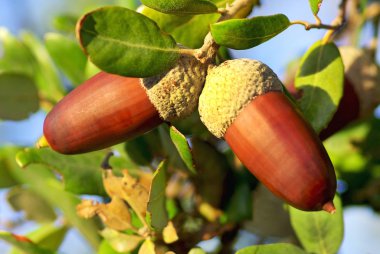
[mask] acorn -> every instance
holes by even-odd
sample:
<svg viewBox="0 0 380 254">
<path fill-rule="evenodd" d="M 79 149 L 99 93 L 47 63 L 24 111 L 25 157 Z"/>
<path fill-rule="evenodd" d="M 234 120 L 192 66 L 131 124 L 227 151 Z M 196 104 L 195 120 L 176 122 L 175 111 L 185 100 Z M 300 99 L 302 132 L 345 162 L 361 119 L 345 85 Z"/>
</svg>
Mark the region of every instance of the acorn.
<svg viewBox="0 0 380 254">
<path fill-rule="evenodd" d="M 282 90 L 282 84 L 274 72 L 265 64 L 254 60 L 241 59 L 227 61 L 216 67 L 209 69 L 204 88 L 200 97 L 198 110 L 202 121 L 215 137 L 224 138 L 241 162 L 265 185 L 275 194 L 296 208 L 307 211 L 325 210 L 331 213 L 335 212 L 333 201 L 336 189 L 336 178 L 333 166 L 323 145 L 314 131 L 284 94 Z"/>
<path fill-rule="evenodd" d="M 59 153 L 68 154 L 78 154 L 102 149 L 138 136 L 154 128 L 165 121 L 170 122 L 181 119 L 189 115 L 196 109 L 200 93 L 204 83 L 208 64 L 201 64 L 194 56 L 182 55 L 178 61 L 177 65 L 167 72 L 153 77 L 143 79 L 120 76 L 103 72 L 99 73 L 72 91 L 59 102 L 46 117 L 43 128 L 44 138 L 50 147 Z"/>
</svg>

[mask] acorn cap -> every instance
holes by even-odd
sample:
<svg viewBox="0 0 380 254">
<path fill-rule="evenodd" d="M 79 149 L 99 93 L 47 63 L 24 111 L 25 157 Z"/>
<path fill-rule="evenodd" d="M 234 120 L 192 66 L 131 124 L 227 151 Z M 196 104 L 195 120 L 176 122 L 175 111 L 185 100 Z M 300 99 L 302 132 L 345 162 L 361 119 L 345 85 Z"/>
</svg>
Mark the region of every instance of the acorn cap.
<svg viewBox="0 0 380 254">
<path fill-rule="evenodd" d="M 363 116 L 367 115 L 370 112 L 380 103 L 380 71 L 378 66 L 374 63 L 369 54 L 369 53 L 361 49 L 350 46 L 343 46 L 339 48 L 345 68 L 345 74 L 348 79 L 353 86 L 359 98 L 360 104 L 360 115 Z"/>
<path fill-rule="evenodd" d="M 266 65 L 260 61 L 247 59 L 227 60 L 220 65 L 209 70 L 206 80 L 205 86 L 200 97 L 198 110 L 202 121 L 210 131 L 217 137 L 222 138 L 228 128 L 246 105 L 256 97 L 264 94 L 270 91 L 282 91 L 282 84 L 275 73 Z"/>
<path fill-rule="evenodd" d="M 181 119 L 191 114 L 195 109 L 198 104 L 198 99 L 204 84 L 208 64 L 204 64 L 197 60 L 195 57 L 187 55 L 182 55 L 179 59 L 177 65 L 165 73 L 153 77 L 141 79 L 141 83 L 146 90 L 149 98 L 151 102 L 159 113 L 160 117 L 164 120 L 170 122 Z"/>
</svg>

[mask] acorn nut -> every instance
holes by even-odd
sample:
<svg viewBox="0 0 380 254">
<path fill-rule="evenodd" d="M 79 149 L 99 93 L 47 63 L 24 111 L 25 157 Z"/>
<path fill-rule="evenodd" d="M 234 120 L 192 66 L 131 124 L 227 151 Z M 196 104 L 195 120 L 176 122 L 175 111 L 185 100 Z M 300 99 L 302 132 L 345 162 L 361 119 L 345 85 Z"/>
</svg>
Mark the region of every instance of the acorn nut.
<svg viewBox="0 0 380 254">
<path fill-rule="evenodd" d="M 169 122 L 178 120 L 187 116 L 193 112 L 197 106 L 198 98 L 204 83 L 207 70 L 207 64 L 202 64 L 195 57 L 184 55 L 178 61 L 177 65 L 164 74 L 148 78 L 141 79 L 121 76 L 102 72 L 89 79 L 66 96 L 50 111 L 44 122 L 44 138 L 53 150 L 65 154 L 74 154 L 88 152 L 105 148 L 127 140 L 149 131 L 165 121 Z"/>
<path fill-rule="evenodd" d="M 332 201 L 336 190 L 336 179 L 333 166 L 318 136 L 282 92 L 282 85 L 275 73 L 266 65 L 258 61 L 245 59 L 227 61 L 209 70 L 205 85 L 199 100 L 199 112 L 202 121 L 215 136 L 225 139 L 235 154 L 252 173 L 275 194 L 296 208 L 307 211 L 324 210 L 331 213 L 336 212 Z"/>
</svg>

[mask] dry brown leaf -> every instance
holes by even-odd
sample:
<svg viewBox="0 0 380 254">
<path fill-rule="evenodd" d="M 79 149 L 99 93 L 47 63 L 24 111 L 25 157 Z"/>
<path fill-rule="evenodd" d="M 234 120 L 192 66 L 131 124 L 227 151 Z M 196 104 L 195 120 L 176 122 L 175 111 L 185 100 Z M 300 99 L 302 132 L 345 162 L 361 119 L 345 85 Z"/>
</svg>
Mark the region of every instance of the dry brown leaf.
<svg viewBox="0 0 380 254">
<path fill-rule="evenodd" d="M 177 232 L 172 222 L 173 221 L 169 221 L 167 226 L 164 228 L 162 233 L 163 235 L 163 239 L 165 243 L 170 244 L 178 240 L 179 238 L 177 234 Z"/>
<path fill-rule="evenodd" d="M 98 211 L 98 215 L 107 226 L 113 229 L 118 230 L 134 229 L 134 228 L 131 223 L 131 217 L 130 213 L 126 204 L 123 200 L 118 197 L 114 197 L 110 203 L 108 204 L 102 204 L 100 205 L 100 209 Z"/>
<path fill-rule="evenodd" d="M 115 196 L 120 196 L 120 195 L 122 192 L 123 183 L 122 181 L 122 177 L 118 177 L 113 174 L 112 170 L 104 170 L 103 177 L 103 183 L 106 193 L 107 191 L 108 196 L 112 198 Z"/>
<path fill-rule="evenodd" d="M 208 203 L 204 202 L 203 202 L 199 205 L 199 209 L 198 207 L 200 214 L 202 214 L 208 221 L 212 222 L 214 222 L 222 215 L 222 211 L 218 209 L 215 208 Z"/>
<path fill-rule="evenodd" d="M 135 212 L 145 220 L 146 211 L 147 209 L 147 205 L 149 198 L 149 189 L 146 189 L 139 181 L 139 180 L 131 176 L 128 172 L 129 171 L 124 170 L 123 173 L 124 177 L 123 175 L 122 181 L 123 183 L 122 194 L 121 198 L 125 199 Z"/>
<path fill-rule="evenodd" d="M 131 216 L 129 212 L 128 208 L 124 201 L 118 197 L 114 197 L 110 203 L 106 204 L 100 204 L 94 201 L 88 200 L 83 200 L 82 203 L 77 206 L 77 214 L 81 217 L 86 218 L 90 218 L 96 215 L 98 215 L 105 224 L 112 229 L 119 230 L 134 229 L 131 223 Z"/>
<path fill-rule="evenodd" d="M 148 238 L 144 242 L 141 246 L 139 250 L 138 254 L 156 254 L 155 250 L 155 246 L 152 240 Z"/>
<path fill-rule="evenodd" d="M 97 202 L 90 200 L 82 200 L 82 202 L 81 203 L 77 205 L 76 209 L 78 216 L 88 219 L 96 215 L 97 213 L 98 208 L 99 204 Z"/>
</svg>

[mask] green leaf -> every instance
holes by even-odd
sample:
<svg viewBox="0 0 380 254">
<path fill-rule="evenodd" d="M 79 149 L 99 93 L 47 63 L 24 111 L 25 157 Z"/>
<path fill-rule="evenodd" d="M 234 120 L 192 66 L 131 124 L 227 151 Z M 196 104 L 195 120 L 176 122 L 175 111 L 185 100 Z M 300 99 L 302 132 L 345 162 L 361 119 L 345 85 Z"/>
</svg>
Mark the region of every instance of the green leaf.
<svg viewBox="0 0 380 254">
<path fill-rule="evenodd" d="M 168 70 L 175 65 L 180 55 L 179 50 L 174 39 L 169 35 L 163 33 L 159 28 L 155 22 L 143 15 L 122 7 L 104 7 L 84 15 L 79 22 L 78 37 L 83 48 L 90 58 L 93 63 L 103 70 L 109 72 L 125 76 L 140 77 L 147 77 L 156 75 Z"/>
<path fill-rule="evenodd" d="M 158 128 L 158 130 L 163 149 L 163 154 L 160 156 L 165 157 L 166 157 L 168 161 L 168 165 L 172 166 L 179 169 L 187 171 L 187 167 L 184 162 L 180 156 L 178 151 L 172 140 L 171 141 L 169 126 L 166 124 L 161 124 Z"/>
<path fill-rule="evenodd" d="M 264 43 L 288 28 L 290 24 L 289 18 L 282 14 L 276 14 L 278 15 L 256 17 L 249 19 L 234 19 L 221 22 L 211 25 L 211 32 L 213 37 L 217 44 L 225 46 L 234 49 L 248 49 Z"/>
<path fill-rule="evenodd" d="M 323 211 L 317 212 L 306 212 L 290 207 L 290 217 L 292 226 L 295 231 L 298 238 L 307 252 L 312 253 L 318 253 L 322 254 L 337 253 L 342 242 L 344 230 L 343 227 L 343 218 L 342 205 L 340 199 L 336 196 L 334 199 L 334 203 L 336 207 L 336 214 L 330 214 Z"/>
<path fill-rule="evenodd" d="M 17 248 L 24 253 L 29 254 L 50 254 L 57 253 L 40 247 L 34 243 L 29 239 L 23 236 L 16 235 L 8 232 L 2 231 L 0 231 L 0 239 L 5 241 Z"/>
<path fill-rule="evenodd" d="M 78 85 L 85 81 L 85 70 L 87 63 L 87 58 L 84 54 L 79 45 L 73 40 L 69 38 L 59 34 L 55 33 L 49 33 L 45 35 L 45 44 L 48 51 L 51 57 L 55 63 L 63 72 L 67 77 L 74 85 Z"/>
<path fill-rule="evenodd" d="M 142 0 L 141 2 L 145 5 L 160 12 L 172 14 L 199 14 L 212 13 L 217 12 L 217 6 L 213 3 L 209 1 L 205 0 Z"/>
<path fill-rule="evenodd" d="M 111 245 L 107 242 L 109 241 L 103 240 L 99 247 L 97 254 L 122 254 L 125 252 L 119 252 L 113 249 Z"/>
<path fill-rule="evenodd" d="M 299 102 L 299 105 L 305 117 L 311 124 L 316 132 L 319 132 L 325 128 L 335 113 L 343 92 L 344 66 L 338 49 L 333 42 L 325 44 L 320 40 L 310 47 L 303 57 L 295 80 L 295 88 L 303 90 L 303 95 Z"/>
<path fill-rule="evenodd" d="M 28 185 L 30 189 L 47 201 L 52 206 L 61 210 L 65 217 L 65 220 L 71 225 L 77 228 L 84 236 L 94 248 L 97 248 L 99 241 L 99 236 L 97 232 L 98 229 L 94 220 L 85 220 L 79 217 L 76 213 L 76 205 L 80 203 L 80 199 L 74 194 L 64 191 L 62 183 L 56 179 L 56 175 L 48 169 L 40 165 L 31 165 L 26 169 L 23 170 L 18 167 L 15 160 L 16 154 L 21 150 L 13 147 L 0 147 L 0 158 L 7 161 L 10 166 L 10 172 L 17 181 L 22 184 Z"/>
<path fill-rule="evenodd" d="M 0 55 L 0 72 L 4 72 L 21 73 L 25 74 L 33 78 L 35 60 L 31 52 L 23 43 L 13 36 L 4 28 L 0 28 L 0 45 L 2 49 L 2 53 Z"/>
<path fill-rule="evenodd" d="M 199 248 L 193 248 L 187 253 L 190 254 L 206 254 L 206 253 L 203 249 Z"/>
<path fill-rule="evenodd" d="M 32 189 L 25 188 L 18 186 L 16 186 L 10 190 L 7 194 L 7 201 L 15 211 L 24 211 L 26 219 L 35 221 L 40 223 L 44 223 L 53 221 L 56 219 L 56 215 L 53 209 L 48 202 L 35 193 Z"/>
<path fill-rule="evenodd" d="M 314 15 L 317 15 L 320 9 L 320 5 L 321 6 L 323 0 L 309 0 L 310 7 Z"/>
<path fill-rule="evenodd" d="M 194 166 L 193 156 L 192 155 L 190 147 L 185 136 L 181 133 L 173 126 L 171 126 L 170 129 L 170 136 L 180 156 L 191 173 L 196 174 L 196 170 Z"/>
<path fill-rule="evenodd" d="M 22 42 L 27 46 L 32 53 L 34 57 L 35 61 L 34 74 L 35 81 L 38 88 L 39 92 L 44 99 L 49 100 L 53 102 L 58 102 L 63 96 L 65 92 L 57 71 L 54 66 L 53 62 L 50 57 L 45 47 L 39 39 L 35 37 L 32 33 L 24 32 L 21 35 Z"/>
<path fill-rule="evenodd" d="M 306 254 L 308 253 L 293 244 L 285 243 L 277 243 L 275 244 L 257 245 L 244 248 L 236 252 L 236 254 L 291 254 Z"/>
<path fill-rule="evenodd" d="M 53 27 L 57 30 L 61 32 L 71 33 L 75 33 L 76 21 L 77 23 L 78 17 L 68 14 L 63 14 L 55 17 L 54 16 L 53 23 Z"/>
<path fill-rule="evenodd" d="M 21 120 L 27 118 L 31 114 L 39 110 L 39 103 L 38 92 L 34 82 L 30 77 L 24 74 L 16 73 L 0 73 L 0 118 L 8 120 Z"/>
<path fill-rule="evenodd" d="M 120 232 L 109 228 L 105 228 L 101 233 L 102 236 L 115 251 L 123 253 L 129 252 L 135 250 L 138 246 L 144 239 L 142 236 L 136 235 L 132 235 Z"/>
<path fill-rule="evenodd" d="M 36 230 L 32 232 L 27 234 L 27 237 L 35 243 L 40 247 L 45 248 L 52 251 L 57 251 L 64 239 L 68 230 L 68 226 L 62 225 L 56 226 L 55 223 L 48 223 L 50 224 L 45 224 Z M 16 249 L 14 249 L 9 253 L 12 254 L 23 254 L 22 252 Z"/>
<path fill-rule="evenodd" d="M 50 149 L 37 149 L 33 148 L 22 151 L 17 154 L 17 160 L 20 166 L 27 167 L 31 164 L 40 164 L 45 166 L 52 170 L 61 174 L 63 178 L 64 185 L 66 190 L 76 194 L 88 194 L 106 196 L 103 186 L 100 166 L 106 154 L 104 151 L 95 152 L 77 155 L 67 156 L 62 155 Z"/>
<path fill-rule="evenodd" d="M 209 31 L 209 27 L 212 23 L 216 22 L 220 15 L 221 14 L 210 14 L 198 15 L 190 16 L 192 15 L 180 16 L 162 13 L 150 8 L 143 6 L 140 12 L 156 22 L 161 29 L 168 33 L 172 35 L 175 40 L 185 46 L 191 48 L 198 48 L 202 46 L 205 37 Z"/>
<path fill-rule="evenodd" d="M 167 162 L 163 160 L 159 165 L 154 174 L 150 191 L 149 196 L 148 207 L 147 209 L 151 216 L 151 224 L 153 228 L 159 231 L 162 231 L 168 223 L 168 213 L 166 207 L 166 199 L 165 192 L 167 179 L 166 174 L 167 166 Z"/>
</svg>

